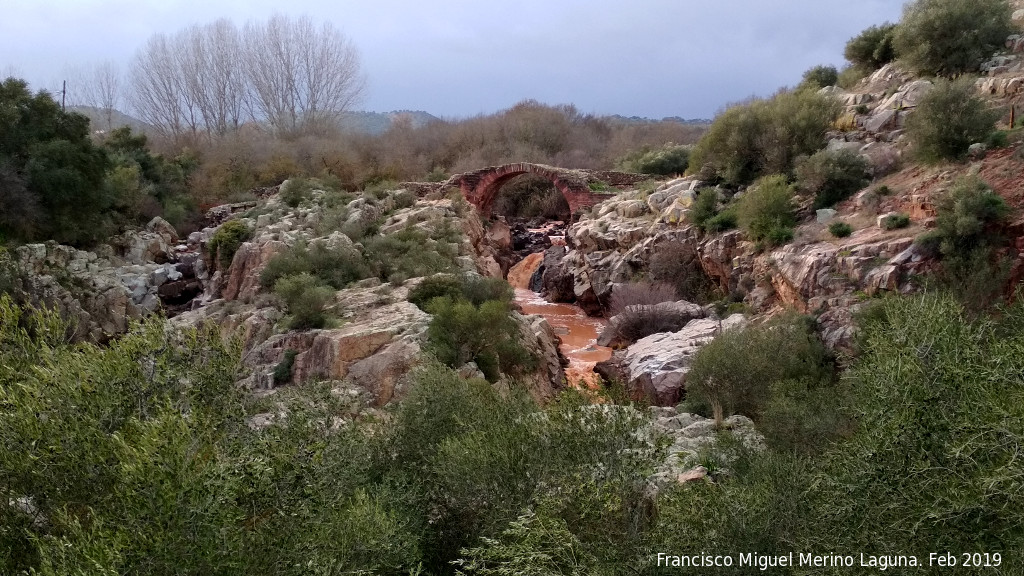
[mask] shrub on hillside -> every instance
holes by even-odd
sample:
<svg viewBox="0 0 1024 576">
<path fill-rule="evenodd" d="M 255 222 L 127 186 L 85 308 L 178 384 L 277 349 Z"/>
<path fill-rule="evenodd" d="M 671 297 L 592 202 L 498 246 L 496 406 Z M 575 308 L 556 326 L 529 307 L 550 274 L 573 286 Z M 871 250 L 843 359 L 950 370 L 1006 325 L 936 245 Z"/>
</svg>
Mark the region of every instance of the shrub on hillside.
<svg viewBox="0 0 1024 576">
<path fill-rule="evenodd" d="M 285 303 L 290 319 L 288 324 L 289 328 L 300 330 L 325 327 L 326 319 L 325 309 L 334 299 L 334 290 L 322 284 L 318 278 L 307 273 L 302 273 L 280 278 L 274 283 L 274 291 Z"/>
<path fill-rule="evenodd" d="M 366 259 L 381 279 L 397 284 L 401 283 L 410 278 L 428 276 L 438 273 L 458 271 L 456 260 L 459 250 L 451 244 L 459 240 L 459 233 L 445 222 L 434 227 L 430 232 L 411 226 L 388 235 L 372 236 L 364 241 Z"/>
<path fill-rule="evenodd" d="M 894 60 L 896 56 L 893 40 L 897 25 L 889 23 L 879 25 L 872 25 L 848 41 L 845 47 L 844 56 L 852 65 L 867 70 L 875 70 Z"/>
<path fill-rule="evenodd" d="M 427 331 L 428 350 L 448 367 L 457 368 L 471 361 L 475 362 L 488 380 L 492 382 L 497 380 L 501 372 L 516 373 L 531 370 L 534 360 L 518 341 L 519 334 L 518 325 L 510 316 L 508 303 L 494 300 L 485 301 L 478 306 L 467 300 L 441 296 L 429 301 L 428 310 L 433 316 Z"/>
<path fill-rule="evenodd" d="M 660 148 L 654 149 L 643 149 L 623 157 L 617 164 L 619 169 L 632 172 L 668 176 L 684 174 L 688 166 L 691 147 L 686 145 L 678 145 L 670 143 Z"/>
<path fill-rule="evenodd" d="M 927 252 L 945 257 L 966 255 L 977 248 L 998 245 L 998 238 L 986 233 L 988 228 L 1005 220 L 1009 213 L 1009 208 L 1003 198 L 978 176 L 967 176 L 957 180 L 947 192 L 940 197 L 936 205 L 935 228 L 917 238 L 917 243 Z"/>
<path fill-rule="evenodd" d="M 442 297 L 448 297 L 454 300 L 464 299 L 478 306 L 488 301 L 497 301 L 507 304 L 511 302 L 514 296 L 513 288 L 504 279 L 469 275 L 457 276 L 453 274 L 440 274 L 425 279 L 409 292 L 407 299 L 423 310 L 427 310 L 431 301 L 435 298 Z"/>
<path fill-rule="evenodd" d="M 284 203 L 290 207 L 294 208 L 298 206 L 303 202 L 312 198 L 312 192 L 315 187 L 314 182 L 306 178 L 294 177 L 287 180 L 282 184 L 279 192 L 280 198 Z"/>
<path fill-rule="evenodd" d="M 894 214 L 890 214 L 883 218 L 881 224 L 882 229 L 889 231 L 908 227 L 910 223 L 910 219 L 908 215 L 901 213 L 896 213 Z"/>
<path fill-rule="evenodd" d="M 283 252 L 275 255 L 268 261 L 260 276 L 261 285 L 266 288 L 274 287 L 277 280 L 285 276 L 307 273 L 317 277 L 320 281 L 340 290 L 351 283 L 372 276 L 374 272 L 354 247 L 348 246 L 330 247 L 324 240 L 317 240 L 308 245 L 301 243 L 295 244 Z"/>
<path fill-rule="evenodd" d="M 771 245 L 777 245 L 792 239 L 793 229 L 797 222 L 793 201 L 793 191 L 785 176 L 775 175 L 763 178 L 749 188 L 739 200 L 736 207 L 739 225 L 751 239 L 758 242 L 766 241 Z"/>
<path fill-rule="evenodd" d="M 219 265 L 220 270 L 225 270 L 230 266 L 234 256 L 240 246 L 252 236 L 252 230 L 242 222 L 238 220 L 229 220 L 221 225 L 212 236 L 206 245 L 209 251 Z"/>
<path fill-rule="evenodd" d="M 933 294 L 919 297 L 886 299 L 884 315 L 862 328 L 866 334 L 862 354 L 848 374 L 852 396 L 850 402 L 859 423 L 851 437 L 826 454 L 811 491 L 805 495 L 814 508 L 803 545 L 809 547 L 879 546 L 891 550 L 926 549 L 938 540 L 967 549 L 1017 549 L 1024 541 L 1019 527 L 1024 520 L 1024 497 L 1014 479 L 1021 469 L 1017 451 L 1024 439 L 1024 403 L 1020 402 L 1020 374 L 1024 373 L 1024 310 L 1019 302 L 996 317 L 972 320 L 957 303 L 947 296 Z M 1006 558 L 1003 565 L 1007 574 L 1020 573 L 1021 560 Z"/>
<path fill-rule="evenodd" d="M 619 340 L 631 343 L 652 334 L 680 330 L 690 318 L 683 318 L 659 307 L 658 304 L 678 301 L 679 297 L 674 287 L 666 283 L 638 282 L 616 285 L 612 293 L 609 312 L 612 316 L 611 326 Z"/>
<path fill-rule="evenodd" d="M 828 230 L 833 237 L 840 238 L 849 237 L 852 233 L 852 227 L 847 223 L 840 221 L 836 221 L 829 224 Z"/>
<path fill-rule="evenodd" d="M 713 416 L 719 424 L 725 416 L 739 413 L 758 420 L 771 394 L 771 387 L 786 380 L 803 379 L 816 383 L 829 378 L 832 370 L 830 360 L 824 347 L 814 334 L 811 326 L 804 318 L 788 316 L 764 325 L 724 331 L 697 352 L 687 376 L 687 403 L 690 408 Z"/>
<path fill-rule="evenodd" d="M 1013 32 L 1010 6 L 1006 0 L 976 0 L 969 2 L 958 0 L 915 0 L 905 5 L 901 22 L 896 29 L 893 42 L 897 53 L 917 74 L 948 76 L 977 72 L 979 65 L 996 51 L 1002 48 L 1007 36 Z"/>
<path fill-rule="evenodd" d="M 804 88 L 817 89 L 836 85 L 838 78 L 838 70 L 833 66 L 819 65 L 811 68 L 804 72 L 800 86 Z"/>
<path fill-rule="evenodd" d="M 834 206 L 865 186 L 870 180 L 867 161 L 860 155 L 850 150 L 841 150 L 837 151 L 823 150 L 797 161 L 795 171 L 797 187 L 804 193 L 815 196 L 813 207 L 817 209 Z"/>
<path fill-rule="evenodd" d="M 976 93 L 973 80 L 966 78 L 955 81 L 936 80 L 933 88 L 922 97 L 915 110 L 907 119 L 906 130 L 915 154 L 923 161 L 932 163 L 944 160 L 958 160 L 965 157 L 971 144 L 983 141 L 991 134 L 1000 113 L 991 109 Z"/>
<path fill-rule="evenodd" d="M 699 190 L 696 195 L 691 206 L 686 215 L 688 221 L 693 224 L 703 229 L 706 222 L 717 214 L 718 202 L 718 191 L 714 188 L 707 187 Z"/>
<path fill-rule="evenodd" d="M 658 247 L 650 258 L 647 271 L 654 282 L 672 285 L 679 297 L 688 301 L 703 304 L 713 301 L 717 296 L 717 287 L 713 280 L 705 273 L 696 251 L 687 245 L 679 242 L 670 242 Z"/>
<path fill-rule="evenodd" d="M 731 205 L 726 207 L 713 217 L 705 221 L 704 226 L 705 231 L 711 233 L 716 233 L 731 229 L 736 228 L 738 224 L 738 220 L 735 205 Z"/>
<path fill-rule="evenodd" d="M 839 104 L 832 98 L 813 91 L 802 90 L 782 92 L 767 100 L 757 100 L 729 108 L 715 119 L 708 131 L 692 150 L 690 158 L 690 170 L 712 179 L 718 179 L 732 186 L 747 184 L 764 175 L 791 172 L 794 160 L 801 155 L 810 155 L 826 145 L 825 135 L 840 113 Z"/>
<path fill-rule="evenodd" d="M 1011 211 L 1005 201 L 982 180 L 975 175 L 957 180 L 948 192 L 939 198 L 936 207 L 935 228 L 919 236 L 915 241 L 924 252 L 941 258 L 942 264 L 936 275 L 938 285 L 956 297 L 969 311 L 976 312 L 982 310 L 1001 298 L 1009 278 L 1009 263 L 997 257 L 997 249 L 1005 242 L 1004 238 L 992 230 L 999 224 L 1004 222 Z"/>
</svg>

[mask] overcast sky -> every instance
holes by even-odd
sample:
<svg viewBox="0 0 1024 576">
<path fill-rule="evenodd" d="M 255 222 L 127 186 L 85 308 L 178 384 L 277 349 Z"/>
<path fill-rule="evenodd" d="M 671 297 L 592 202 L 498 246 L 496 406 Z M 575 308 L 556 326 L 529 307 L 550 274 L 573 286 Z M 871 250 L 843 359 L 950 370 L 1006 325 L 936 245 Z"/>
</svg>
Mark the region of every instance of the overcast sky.
<svg viewBox="0 0 1024 576">
<path fill-rule="evenodd" d="M 489 0 L 0 0 L 0 76 L 14 72 L 39 88 L 58 89 L 65 69 L 109 59 L 127 66 L 134 52 L 152 35 L 228 17 L 240 25 L 250 19 L 264 19 L 276 12 L 330 21 L 348 35 L 360 50 L 368 87 L 361 109 L 376 111 L 415 109 L 446 117 L 462 117 L 498 111 L 529 97 L 550 104 L 574 103 L 581 112 L 659 118 L 667 116 L 711 117 L 725 104 L 753 95 L 769 95 L 781 86 L 797 84 L 803 71 L 816 64 L 841 65 L 845 41 L 869 25 L 898 20 L 904 0 L 524 0 L 516 2 Z"/>
</svg>

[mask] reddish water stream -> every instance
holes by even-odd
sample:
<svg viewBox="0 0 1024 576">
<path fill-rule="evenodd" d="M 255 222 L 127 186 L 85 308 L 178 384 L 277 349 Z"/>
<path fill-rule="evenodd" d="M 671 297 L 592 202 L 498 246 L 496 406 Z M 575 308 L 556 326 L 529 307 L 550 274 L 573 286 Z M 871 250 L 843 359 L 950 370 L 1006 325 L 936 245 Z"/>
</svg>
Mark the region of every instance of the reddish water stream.
<svg viewBox="0 0 1024 576">
<path fill-rule="evenodd" d="M 529 279 L 540 264 L 543 254 L 534 254 L 518 264 L 509 271 L 508 281 L 515 289 L 516 301 L 525 314 L 536 314 L 544 317 L 552 327 L 561 340 L 560 351 L 570 362 L 565 374 L 570 384 L 583 387 L 592 387 L 596 385 L 596 376 L 593 371 L 595 364 L 611 357 L 611 348 L 596 346 L 597 337 L 606 324 L 607 320 L 587 316 L 578 306 L 571 304 L 556 304 L 545 301 L 539 294 L 528 289 Z"/>
</svg>

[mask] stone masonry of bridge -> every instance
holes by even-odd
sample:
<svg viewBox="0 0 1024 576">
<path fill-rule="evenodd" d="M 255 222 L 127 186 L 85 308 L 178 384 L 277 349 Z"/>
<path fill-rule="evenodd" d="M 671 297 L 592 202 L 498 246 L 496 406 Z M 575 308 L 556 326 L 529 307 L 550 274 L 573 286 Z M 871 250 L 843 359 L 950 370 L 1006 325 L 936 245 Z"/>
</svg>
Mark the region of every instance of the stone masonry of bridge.
<svg viewBox="0 0 1024 576">
<path fill-rule="evenodd" d="M 604 198 L 591 190 L 589 183 L 599 181 L 612 186 L 629 186 L 648 178 L 648 176 L 630 173 L 568 169 L 532 163 L 515 163 L 486 168 L 453 176 L 443 185 L 459 187 L 464 197 L 484 214 L 489 214 L 494 200 L 502 186 L 514 177 L 528 173 L 543 177 L 551 181 L 567 200 L 572 213 L 600 202 Z"/>
</svg>

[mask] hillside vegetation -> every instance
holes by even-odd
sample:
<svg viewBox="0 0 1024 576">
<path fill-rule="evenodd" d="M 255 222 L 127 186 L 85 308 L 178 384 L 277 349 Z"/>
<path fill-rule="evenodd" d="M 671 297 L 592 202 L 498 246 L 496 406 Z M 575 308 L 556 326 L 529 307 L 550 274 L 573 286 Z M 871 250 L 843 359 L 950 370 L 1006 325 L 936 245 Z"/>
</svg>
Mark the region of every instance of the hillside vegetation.
<svg viewBox="0 0 1024 576">
<path fill-rule="evenodd" d="M 1024 298 L 1020 298 L 1022 185 L 1024 137 L 1001 113 L 1007 103 L 980 94 L 972 76 L 1012 30 L 1006 1 L 913 0 L 899 23 L 872 26 L 846 44 L 847 68 L 813 67 L 796 87 L 728 107 L 707 129 L 672 122 L 626 124 L 528 100 L 496 115 L 415 125 L 400 121 L 381 135 L 350 135 L 294 123 L 272 134 L 227 124 L 154 142 L 125 128 L 91 138 L 88 121 L 14 78 L 0 85 L 0 232 L 8 248 L 0 248 L 0 575 L 340 575 L 767 574 L 800 575 L 895 574 L 1024 574 L 1024 462 Z M 676 178 L 609 195 L 565 232 L 571 249 L 546 252 L 541 282 L 561 283 L 559 297 L 598 312 L 611 308 L 620 360 L 640 344 L 640 364 L 656 360 L 681 390 L 668 397 L 669 379 L 609 380 L 591 390 L 565 387 L 551 327 L 517 311 L 494 246 L 514 243 L 504 219 L 484 220 L 452 189 L 399 187 L 401 180 L 443 181 L 452 172 L 511 161 L 543 162 L 567 167 L 622 168 Z M 87 293 L 78 272 L 100 267 L 98 256 L 53 275 L 46 239 L 85 247 L 161 214 L 184 227 L 209 203 L 249 197 L 259 185 L 276 188 L 192 236 L 193 273 L 214 287 L 179 317 L 137 317 L 105 342 L 71 341 L 65 299 L 24 298 L 28 272 Z M 533 215 L 561 213 L 534 181 L 512 182 L 504 207 Z M 151 279 L 169 270 L 135 263 L 120 267 Z M 38 253 L 37 270 L 15 270 L 15 261 Z M 672 365 L 658 345 L 680 349 L 684 361 Z M 803 554 L 824 555 L 824 562 L 804 564 Z M 952 553 L 956 568 L 937 564 Z M 779 565 L 792 552 L 798 565 Z"/>
</svg>

